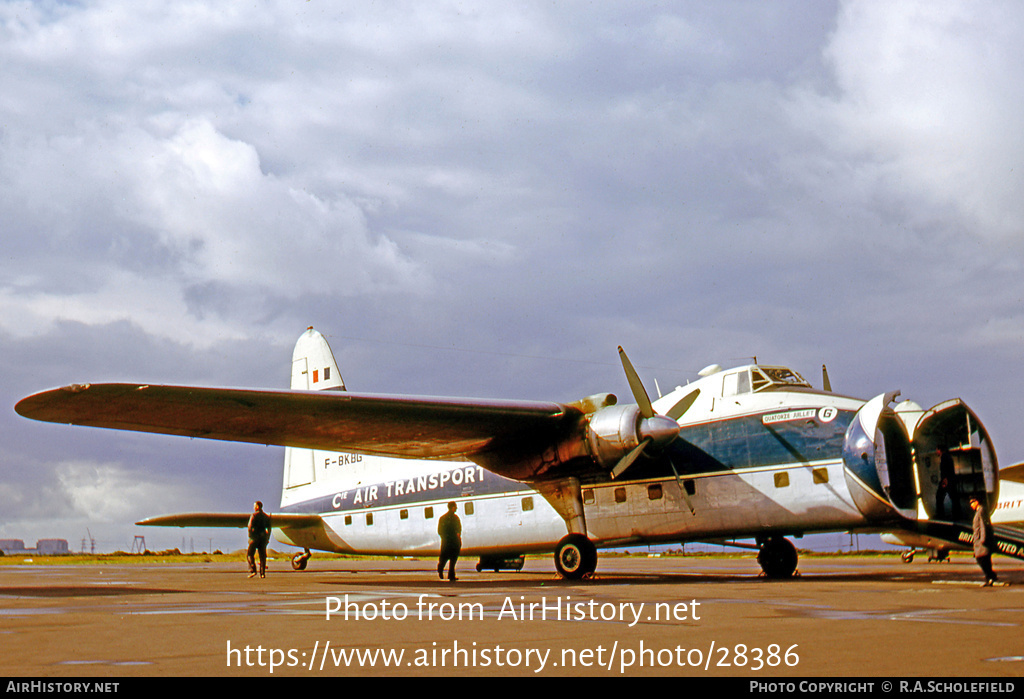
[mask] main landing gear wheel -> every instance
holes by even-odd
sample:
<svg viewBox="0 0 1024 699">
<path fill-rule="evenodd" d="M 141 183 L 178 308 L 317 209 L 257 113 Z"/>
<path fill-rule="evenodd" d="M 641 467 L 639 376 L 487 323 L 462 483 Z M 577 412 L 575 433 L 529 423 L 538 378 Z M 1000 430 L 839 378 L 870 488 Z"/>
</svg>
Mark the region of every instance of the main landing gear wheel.
<svg viewBox="0 0 1024 699">
<path fill-rule="evenodd" d="M 303 553 L 294 555 L 291 560 L 291 564 L 294 570 L 298 571 L 302 571 L 306 569 L 308 561 L 311 556 L 310 550 L 305 550 Z"/>
<path fill-rule="evenodd" d="M 796 570 L 798 557 L 795 546 L 782 536 L 773 536 L 762 542 L 757 558 L 765 576 L 771 579 L 787 579 L 793 577 Z"/>
<path fill-rule="evenodd" d="M 559 573 L 563 578 L 571 580 L 578 580 L 593 573 L 596 569 L 597 559 L 596 547 L 587 537 L 581 534 L 569 534 L 559 541 L 555 554 L 555 564 Z"/>
</svg>

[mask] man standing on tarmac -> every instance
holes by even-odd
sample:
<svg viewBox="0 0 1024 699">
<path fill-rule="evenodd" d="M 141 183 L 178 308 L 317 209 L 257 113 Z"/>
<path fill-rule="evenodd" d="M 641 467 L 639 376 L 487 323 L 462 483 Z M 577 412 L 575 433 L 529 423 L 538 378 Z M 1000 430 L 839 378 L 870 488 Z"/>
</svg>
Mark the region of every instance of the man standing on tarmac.
<svg viewBox="0 0 1024 699">
<path fill-rule="evenodd" d="M 254 504 L 254 510 L 248 522 L 248 540 L 247 559 L 251 578 L 258 574 L 255 562 L 255 555 L 258 550 L 260 561 L 259 572 L 260 578 L 265 578 L 266 568 L 267 546 L 269 542 L 271 533 L 271 516 L 263 511 L 263 503 L 257 500 Z"/>
<path fill-rule="evenodd" d="M 440 579 L 444 580 L 444 565 L 449 564 L 448 580 L 452 582 L 456 581 L 455 568 L 461 549 L 461 522 L 456 513 L 457 505 L 454 501 L 448 504 L 448 512 L 439 519 L 438 530 L 441 540 L 441 547 L 437 571 Z"/>
<path fill-rule="evenodd" d="M 984 586 L 991 586 L 997 581 L 997 576 L 992 567 L 991 557 L 995 544 L 993 528 L 984 503 L 977 497 L 972 497 L 969 504 L 975 512 L 973 523 L 973 539 L 974 555 L 978 564 L 985 576 Z"/>
<path fill-rule="evenodd" d="M 959 495 L 956 486 L 956 476 L 954 463 L 948 448 L 940 446 L 937 451 L 939 458 L 939 485 L 936 491 L 936 519 L 944 519 L 945 501 L 948 494 L 952 504 L 952 519 L 958 522 L 960 518 L 960 510 Z"/>
</svg>

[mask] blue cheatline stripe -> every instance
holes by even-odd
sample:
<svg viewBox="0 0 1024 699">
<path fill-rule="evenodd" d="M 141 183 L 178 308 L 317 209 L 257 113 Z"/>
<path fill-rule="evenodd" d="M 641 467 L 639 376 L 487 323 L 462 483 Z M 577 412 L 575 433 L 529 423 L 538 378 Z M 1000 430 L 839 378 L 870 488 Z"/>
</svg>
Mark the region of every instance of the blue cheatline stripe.
<svg viewBox="0 0 1024 699">
<path fill-rule="evenodd" d="M 839 411 L 827 423 L 819 419 L 816 411 L 807 408 L 808 415 L 793 417 L 804 412 L 796 409 L 776 410 L 682 427 L 678 439 L 670 446 L 668 455 L 681 476 L 699 476 L 705 474 L 816 463 L 841 458 L 845 434 L 856 413 L 851 410 Z M 630 479 L 666 478 L 673 476 L 669 460 L 662 458 L 634 462 L 629 471 Z"/>
<path fill-rule="evenodd" d="M 841 411 L 827 422 L 818 419 L 816 410 L 807 408 L 808 415 L 798 417 L 800 410 L 777 410 L 683 427 L 678 438 L 669 449 L 669 455 L 680 475 L 687 477 L 797 465 L 809 465 L 841 458 L 845 433 L 856 411 Z M 359 511 L 372 507 L 397 507 L 434 501 L 533 491 L 528 485 L 499 476 L 477 465 L 469 464 L 449 471 L 432 473 L 410 478 L 384 480 L 378 483 L 339 491 L 287 506 L 283 511 L 299 513 L 317 513 Z M 640 459 L 629 468 L 629 481 L 670 479 L 675 477 L 667 458 Z M 590 474 L 580 474 L 585 484 L 609 483 L 611 475 L 590 468 Z"/>
</svg>

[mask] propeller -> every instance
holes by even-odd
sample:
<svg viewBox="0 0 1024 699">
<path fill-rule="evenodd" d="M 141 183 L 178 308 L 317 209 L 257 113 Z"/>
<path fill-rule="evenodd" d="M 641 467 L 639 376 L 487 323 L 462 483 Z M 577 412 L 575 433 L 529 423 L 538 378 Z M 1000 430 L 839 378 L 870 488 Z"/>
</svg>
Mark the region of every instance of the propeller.
<svg viewBox="0 0 1024 699">
<path fill-rule="evenodd" d="M 642 453 L 652 444 L 657 448 L 665 449 L 678 437 L 679 431 L 678 419 L 691 407 L 699 395 L 699 389 L 694 390 L 679 401 L 664 415 L 657 414 L 639 376 L 622 347 L 618 346 L 618 351 L 627 379 L 640 413 L 640 419 L 638 427 L 639 444 L 619 460 L 612 470 L 610 475 L 613 479 L 618 477 L 629 468 Z M 691 513 L 696 514 L 676 468 L 670 456 L 666 454 L 682 495 Z"/>
</svg>

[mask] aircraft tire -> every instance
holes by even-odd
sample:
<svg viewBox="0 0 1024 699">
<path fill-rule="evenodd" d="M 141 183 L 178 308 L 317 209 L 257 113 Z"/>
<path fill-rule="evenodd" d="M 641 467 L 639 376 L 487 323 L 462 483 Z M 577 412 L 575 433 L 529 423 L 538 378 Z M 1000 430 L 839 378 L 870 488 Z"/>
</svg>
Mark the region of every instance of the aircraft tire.
<svg viewBox="0 0 1024 699">
<path fill-rule="evenodd" d="M 302 571 L 306 569 L 310 556 L 306 552 L 292 556 L 291 563 L 293 570 Z"/>
<path fill-rule="evenodd" d="M 795 546 L 782 536 L 774 536 L 767 539 L 761 546 L 757 559 L 766 577 L 773 579 L 787 579 L 793 577 L 796 570 L 798 557 Z"/>
<path fill-rule="evenodd" d="M 581 534 L 569 534 L 560 540 L 555 552 L 555 565 L 560 575 L 565 579 L 576 580 L 593 573 L 596 569 L 597 557 L 596 547 L 587 537 Z"/>
</svg>

